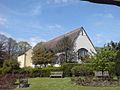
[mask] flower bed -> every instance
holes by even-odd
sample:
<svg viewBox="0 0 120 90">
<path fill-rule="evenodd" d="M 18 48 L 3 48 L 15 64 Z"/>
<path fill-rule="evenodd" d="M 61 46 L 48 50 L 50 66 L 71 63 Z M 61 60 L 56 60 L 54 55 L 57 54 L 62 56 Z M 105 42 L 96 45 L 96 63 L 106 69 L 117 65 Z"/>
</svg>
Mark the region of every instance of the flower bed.
<svg viewBox="0 0 120 90">
<path fill-rule="evenodd" d="M 120 81 L 112 79 L 95 79 L 88 77 L 82 78 L 84 77 L 72 77 L 71 79 L 72 83 L 74 83 L 78 85 L 85 86 L 90 86 L 99 87 L 112 86 L 120 86 Z"/>
</svg>

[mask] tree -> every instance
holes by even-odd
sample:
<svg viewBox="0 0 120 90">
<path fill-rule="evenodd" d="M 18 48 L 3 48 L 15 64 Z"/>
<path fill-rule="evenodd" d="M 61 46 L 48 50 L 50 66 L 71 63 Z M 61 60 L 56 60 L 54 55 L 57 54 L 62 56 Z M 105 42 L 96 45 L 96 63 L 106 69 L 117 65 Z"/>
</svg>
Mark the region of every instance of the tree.
<svg viewBox="0 0 120 90">
<path fill-rule="evenodd" d="M 106 4 L 113 5 L 120 6 L 120 0 L 80 0 L 83 1 L 87 1 L 100 4 Z"/>
<path fill-rule="evenodd" d="M 119 79 L 120 73 L 120 42 L 116 42 L 110 41 L 112 42 L 108 43 L 106 47 L 110 48 L 108 49 L 114 52 L 115 54 L 116 52 L 115 60 L 114 58 L 115 66 L 115 73 L 118 79 Z"/>
<path fill-rule="evenodd" d="M 19 43 L 18 41 L 18 55 L 24 54 L 27 50 L 31 49 L 32 47 L 28 42 L 24 41 L 20 41 Z"/>
<path fill-rule="evenodd" d="M 33 54 L 32 61 L 33 59 L 33 64 L 37 65 L 41 65 L 44 64 L 45 66 L 49 63 L 52 63 L 53 58 L 54 60 L 55 55 L 53 51 L 51 50 L 45 49 L 47 48 L 39 48 L 38 50 L 34 51 L 33 50 Z"/>
<path fill-rule="evenodd" d="M 17 50 L 17 44 L 16 40 L 12 39 L 13 38 L 8 38 L 7 45 L 6 45 L 7 59 L 8 60 L 16 59 L 17 57 L 18 48 Z"/>
<path fill-rule="evenodd" d="M 5 60 L 3 64 L 3 72 L 2 73 L 4 74 L 9 73 L 13 73 L 17 70 L 19 69 L 19 62 L 18 64 L 17 60 Z"/>
<path fill-rule="evenodd" d="M 37 43 L 33 48 L 33 50 L 34 52 L 41 48 L 43 48 L 43 43 L 45 42 L 39 42 L 41 43 Z"/>
<path fill-rule="evenodd" d="M 3 65 L 4 60 L 5 60 L 7 55 L 6 51 L 6 47 L 7 39 L 9 39 L 5 36 L 0 34 L 0 67 L 4 66 Z"/>
<path fill-rule="evenodd" d="M 106 71 L 113 72 L 115 67 L 115 63 L 114 60 L 116 55 L 117 54 L 113 52 L 115 51 L 112 51 L 107 48 L 102 48 L 100 52 L 99 52 L 93 57 L 92 58 L 92 66 L 93 70 L 99 71 L 103 71 L 101 72 Z"/>
<path fill-rule="evenodd" d="M 61 39 L 56 46 L 56 52 L 64 52 L 65 54 L 65 60 L 67 63 L 68 59 L 68 52 L 73 51 L 73 43 L 71 39 L 72 38 L 67 37 L 69 36 L 63 36 L 65 37 Z"/>
</svg>

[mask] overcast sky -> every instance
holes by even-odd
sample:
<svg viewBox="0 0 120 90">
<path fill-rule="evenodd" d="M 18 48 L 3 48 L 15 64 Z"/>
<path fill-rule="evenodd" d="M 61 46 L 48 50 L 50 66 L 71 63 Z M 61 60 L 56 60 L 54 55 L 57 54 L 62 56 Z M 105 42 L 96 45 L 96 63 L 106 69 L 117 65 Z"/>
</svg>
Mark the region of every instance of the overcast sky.
<svg viewBox="0 0 120 90">
<path fill-rule="evenodd" d="M 116 41 L 120 41 L 120 7 L 108 5 L 103 5 L 95 4 L 87 2 L 83 2 L 79 0 L 0 0 L 0 33 L 4 34 L 9 37 L 12 37 L 18 41 L 23 40 L 25 40 L 29 42 L 33 45 L 34 45 L 38 42 L 43 41 L 47 41 L 55 37 L 80 27 L 83 26 L 91 39 L 95 46 L 102 46 L 107 42 L 112 41 L 110 40 Z"/>
</svg>

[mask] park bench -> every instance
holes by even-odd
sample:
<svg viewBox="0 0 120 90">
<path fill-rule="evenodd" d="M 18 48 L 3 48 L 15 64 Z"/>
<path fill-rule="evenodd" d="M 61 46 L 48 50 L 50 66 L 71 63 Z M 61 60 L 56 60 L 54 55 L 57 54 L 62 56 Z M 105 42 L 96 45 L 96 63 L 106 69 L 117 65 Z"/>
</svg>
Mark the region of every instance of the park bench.
<svg viewBox="0 0 120 90">
<path fill-rule="evenodd" d="M 50 72 L 50 78 L 55 77 L 61 77 L 62 79 L 63 75 L 63 71 L 53 71 L 55 72 Z"/>
<path fill-rule="evenodd" d="M 102 71 L 104 72 L 100 71 L 95 71 L 95 76 L 99 78 L 108 78 L 109 76 L 109 72 L 107 71 Z"/>
</svg>

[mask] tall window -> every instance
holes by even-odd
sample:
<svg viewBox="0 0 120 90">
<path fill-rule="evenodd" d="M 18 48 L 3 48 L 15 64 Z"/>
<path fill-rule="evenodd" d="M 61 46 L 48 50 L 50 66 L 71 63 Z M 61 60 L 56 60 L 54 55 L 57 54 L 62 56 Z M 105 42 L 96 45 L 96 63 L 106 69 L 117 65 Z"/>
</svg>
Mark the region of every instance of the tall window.
<svg viewBox="0 0 120 90">
<path fill-rule="evenodd" d="M 84 48 L 82 48 L 78 50 L 78 59 L 84 58 L 84 57 L 88 55 L 88 50 Z"/>
</svg>

